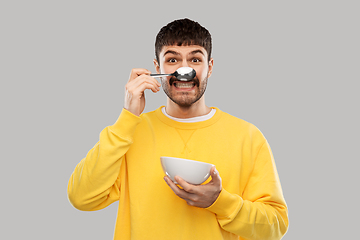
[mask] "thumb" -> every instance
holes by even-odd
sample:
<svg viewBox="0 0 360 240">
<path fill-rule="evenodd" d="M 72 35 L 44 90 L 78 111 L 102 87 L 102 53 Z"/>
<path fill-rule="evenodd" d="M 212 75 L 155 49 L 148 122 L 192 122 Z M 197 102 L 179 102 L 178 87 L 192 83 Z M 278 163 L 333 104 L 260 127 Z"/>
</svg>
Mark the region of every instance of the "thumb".
<svg viewBox="0 0 360 240">
<path fill-rule="evenodd" d="M 211 179 L 212 177 L 212 182 L 219 183 L 221 184 L 221 178 L 218 171 L 217 170 L 215 166 L 213 166 L 210 171 Z"/>
</svg>

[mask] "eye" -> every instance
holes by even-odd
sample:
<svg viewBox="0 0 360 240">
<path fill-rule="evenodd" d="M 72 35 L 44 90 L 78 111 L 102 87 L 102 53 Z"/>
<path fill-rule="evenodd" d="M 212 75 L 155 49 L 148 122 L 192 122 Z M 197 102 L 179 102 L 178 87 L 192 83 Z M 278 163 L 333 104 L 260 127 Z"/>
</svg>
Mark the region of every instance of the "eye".
<svg viewBox="0 0 360 240">
<path fill-rule="evenodd" d="M 201 62 L 201 60 L 197 58 L 193 58 L 192 61 L 192 62 L 197 63 Z"/>
<path fill-rule="evenodd" d="M 176 63 L 178 61 L 174 58 L 171 58 L 167 61 L 171 63 Z"/>
</svg>

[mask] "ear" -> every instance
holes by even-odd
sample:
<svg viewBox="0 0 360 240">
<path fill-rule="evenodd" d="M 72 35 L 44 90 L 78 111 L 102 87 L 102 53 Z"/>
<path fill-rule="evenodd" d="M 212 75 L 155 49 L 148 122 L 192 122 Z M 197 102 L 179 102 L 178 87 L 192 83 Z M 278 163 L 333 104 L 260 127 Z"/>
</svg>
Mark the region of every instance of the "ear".
<svg viewBox="0 0 360 240">
<path fill-rule="evenodd" d="M 155 69 L 158 74 L 160 74 L 160 66 L 157 60 L 155 58 L 153 61 Z"/>
<path fill-rule="evenodd" d="M 213 64 L 214 64 L 213 58 L 211 58 L 209 62 L 208 71 L 208 78 L 211 76 L 213 68 Z"/>
</svg>

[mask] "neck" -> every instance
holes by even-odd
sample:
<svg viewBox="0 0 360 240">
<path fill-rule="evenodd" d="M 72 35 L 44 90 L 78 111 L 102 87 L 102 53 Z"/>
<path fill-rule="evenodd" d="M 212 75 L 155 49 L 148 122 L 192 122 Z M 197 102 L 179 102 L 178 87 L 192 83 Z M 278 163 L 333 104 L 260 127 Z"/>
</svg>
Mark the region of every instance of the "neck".
<svg viewBox="0 0 360 240">
<path fill-rule="evenodd" d="M 204 96 L 195 103 L 188 107 L 179 106 L 179 105 L 175 103 L 170 99 L 168 97 L 167 101 L 166 112 L 171 116 L 177 118 L 190 118 L 202 116 L 207 114 L 210 113 L 211 109 L 207 106 L 205 105 L 205 101 Z"/>
</svg>

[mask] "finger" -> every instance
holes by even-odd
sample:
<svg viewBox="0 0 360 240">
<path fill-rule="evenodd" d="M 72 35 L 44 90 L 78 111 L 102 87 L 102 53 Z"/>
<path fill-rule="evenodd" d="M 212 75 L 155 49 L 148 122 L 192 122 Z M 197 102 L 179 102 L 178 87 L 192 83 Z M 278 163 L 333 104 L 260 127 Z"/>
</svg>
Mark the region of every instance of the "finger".
<svg viewBox="0 0 360 240">
<path fill-rule="evenodd" d="M 139 82 L 140 82 L 144 81 L 152 84 L 157 88 L 160 88 L 161 87 L 161 83 L 159 82 L 154 78 L 148 75 L 142 75 L 140 76 L 134 81 Z"/>
<path fill-rule="evenodd" d="M 126 84 L 126 90 L 127 90 L 133 93 L 137 92 L 138 94 L 142 94 L 146 89 L 150 89 L 154 91 L 152 92 L 156 92 L 160 90 L 159 83 L 154 79 L 145 75 L 143 75 Z"/>
<path fill-rule="evenodd" d="M 161 83 L 155 78 L 150 76 L 154 81 L 158 87 L 161 87 Z"/>
<path fill-rule="evenodd" d="M 129 81 L 131 81 L 141 75 L 146 74 L 150 74 L 152 73 L 148 70 L 143 68 L 135 68 L 131 70 L 130 77 Z"/>
<path fill-rule="evenodd" d="M 213 166 L 210 171 L 210 174 L 212 179 L 211 181 L 216 184 L 221 184 L 221 178 L 218 171 L 217 170 L 215 166 Z"/>
<path fill-rule="evenodd" d="M 176 188 L 178 188 L 174 182 L 167 176 L 165 176 L 164 179 L 168 186 L 175 192 L 176 190 Z"/>
<path fill-rule="evenodd" d="M 151 72 L 149 70 L 140 68 L 133 68 L 131 72 L 129 81 L 127 82 L 131 82 L 138 78 L 140 76 L 148 76 L 151 81 L 153 82 L 159 87 L 161 86 L 161 82 L 160 84 L 155 78 L 150 76 Z"/>
<path fill-rule="evenodd" d="M 193 187 L 195 186 L 191 184 L 190 184 L 184 180 L 180 177 L 179 176 L 175 176 L 174 178 L 179 185 L 180 186 L 187 192 L 190 193 L 194 193 Z"/>
<path fill-rule="evenodd" d="M 189 195 L 185 190 L 181 189 L 167 176 L 165 176 L 164 179 L 165 181 L 175 194 L 179 197 L 185 200 L 189 199 L 188 198 L 188 194 Z"/>
<path fill-rule="evenodd" d="M 142 95 L 145 90 L 148 89 L 153 90 L 151 91 L 156 92 L 160 91 L 160 88 L 158 86 L 151 82 L 147 81 L 143 81 L 136 84 L 137 85 L 127 88 L 130 89 L 134 89 L 132 90 L 128 90 L 131 91 L 134 93 L 140 94 Z"/>
</svg>

